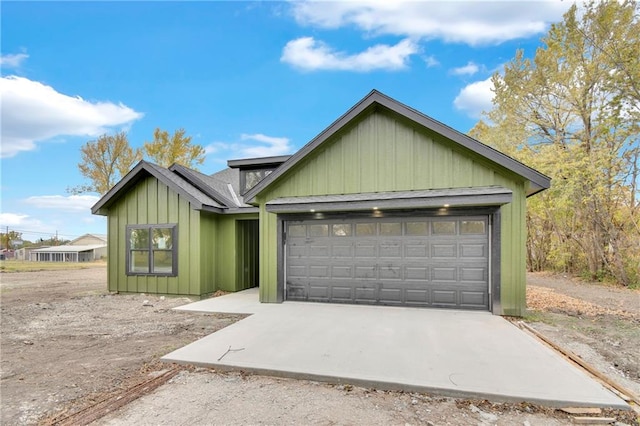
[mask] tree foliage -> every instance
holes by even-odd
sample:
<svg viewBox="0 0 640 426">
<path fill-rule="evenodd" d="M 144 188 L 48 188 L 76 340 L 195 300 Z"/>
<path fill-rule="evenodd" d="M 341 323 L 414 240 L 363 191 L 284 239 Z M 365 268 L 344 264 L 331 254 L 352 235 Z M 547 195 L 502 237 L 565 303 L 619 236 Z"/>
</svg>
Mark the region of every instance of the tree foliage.
<svg viewBox="0 0 640 426">
<path fill-rule="evenodd" d="M 552 188 L 529 199 L 527 218 L 528 232 L 528 267 L 533 270 L 552 269 L 584 274 L 596 279 L 611 277 L 626 285 L 640 283 L 640 216 L 639 212 L 640 102 L 640 21 L 636 2 L 588 2 L 581 11 L 574 5 L 566 13 L 562 22 L 552 25 L 532 59 L 526 57 L 521 49 L 505 67 L 503 75 L 496 73 L 492 79 L 495 88 L 494 107 L 471 131 L 472 135 L 552 177 Z"/>
<path fill-rule="evenodd" d="M 168 167 L 175 163 L 191 168 L 195 168 L 197 164 L 202 164 L 204 160 L 205 151 L 203 147 L 199 145 L 191 145 L 192 137 L 185 135 L 185 130 L 181 128 L 177 130 L 170 136 L 168 132 L 156 127 L 153 141 L 144 143 L 144 150 L 147 157 L 153 162 L 164 167 Z"/>
<path fill-rule="evenodd" d="M 168 132 L 157 128 L 154 133 L 154 140 L 150 142 L 145 142 L 142 150 L 132 148 L 130 144 L 126 133 L 120 132 L 113 135 L 102 135 L 97 140 L 88 142 L 81 147 L 81 161 L 78 165 L 80 171 L 91 183 L 87 185 L 82 185 L 67 189 L 67 191 L 76 194 L 86 192 L 96 192 L 103 195 L 131 170 L 134 165 L 143 158 L 143 152 L 149 160 L 162 166 L 167 167 L 175 163 L 181 164 L 187 167 L 194 168 L 194 164 L 203 164 L 205 151 L 201 145 L 191 145 L 191 136 L 185 136 L 185 129 L 179 129 L 170 137 Z"/>
<path fill-rule="evenodd" d="M 80 172 L 91 181 L 91 184 L 73 188 L 69 190 L 74 193 L 85 192 L 96 192 L 102 195 L 104 194 L 131 169 L 134 164 L 142 158 L 140 150 L 131 148 L 128 141 L 126 132 L 120 132 L 113 135 L 104 134 L 94 141 L 90 141 L 81 147 L 81 161 L 78 165 Z"/>
<path fill-rule="evenodd" d="M 7 232 L 0 232 L 0 248 L 5 249 L 13 247 L 15 241 L 22 241 L 22 233 L 14 230 L 10 230 Z"/>
</svg>

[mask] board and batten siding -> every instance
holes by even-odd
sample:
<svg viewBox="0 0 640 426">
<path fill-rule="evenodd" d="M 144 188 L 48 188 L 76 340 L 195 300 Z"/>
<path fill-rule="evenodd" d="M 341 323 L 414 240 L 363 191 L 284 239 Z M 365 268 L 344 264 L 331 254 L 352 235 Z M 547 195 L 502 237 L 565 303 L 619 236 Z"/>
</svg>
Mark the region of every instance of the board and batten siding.
<svg viewBox="0 0 640 426">
<path fill-rule="evenodd" d="M 524 209 L 526 203 L 524 178 L 450 141 L 438 134 L 418 126 L 396 114 L 379 110 L 355 120 L 317 148 L 298 164 L 255 197 L 260 206 L 260 299 L 264 302 L 277 302 L 277 225 L 276 214 L 266 212 L 265 203 L 275 198 L 282 197 L 448 188 L 499 185 L 513 190 L 513 201 L 501 208 L 501 305 L 503 315 L 523 315 L 525 304 L 525 244 L 526 234 Z"/>
<path fill-rule="evenodd" d="M 241 263 L 246 257 L 243 252 L 244 248 L 240 239 L 244 236 L 238 234 L 238 224 L 251 219 L 258 220 L 258 213 L 249 213 L 251 214 L 218 215 L 216 227 L 216 240 L 217 250 L 215 258 L 211 263 L 215 263 L 217 272 L 215 276 L 217 286 L 215 290 L 232 291 L 238 291 L 247 288 L 238 272 Z M 253 286 L 258 284 L 256 281 Z"/>
<path fill-rule="evenodd" d="M 188 200 L 184 198 L 153 177 L 148 177 L 140 182 L 109 208 L 108 221 L 109 254 L 108 259 L 108 279 L 109 291 L 167 294 L 202 295 L 201 283 L 207 281 L 200 268 L 201 264 L 201 227 L 200 212 L 192 209 Z M 125 271 L 126 267 L 126 226 L 137 224 L 166 224 L 169 223 L 178 223 L 178 273 L 177 277 L 155 276 L 127 276 Z M 209 232 L 212 228 L 208 223 L 206 227 Z M 210 239 L 216 239 L 213 234 Z"/>
</svg>

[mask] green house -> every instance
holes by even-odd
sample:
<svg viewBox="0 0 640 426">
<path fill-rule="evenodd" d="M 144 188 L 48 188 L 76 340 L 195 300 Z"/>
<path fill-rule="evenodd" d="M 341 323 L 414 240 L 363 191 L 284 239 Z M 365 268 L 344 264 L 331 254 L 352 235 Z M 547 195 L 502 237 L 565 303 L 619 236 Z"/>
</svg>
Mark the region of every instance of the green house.
<svg viewBox="0 0 640 426">
<path fill-rule="evenodd" d="M 218 290 L 237 291 L 258 286 L 261 302 L 301 301 L 484 310 L 503 315 L 522 315 L 525 307 L 525 220 L 526 198 L 549 187 L 551 179 L 507 156 L 374 90 L 292 156 L 231 160 L 227 169 L 209 176 L 176 164 L 168 169 L 142 161 L 92 208 L 93 213 L 108 216 L 108 283 L 110 291 L 206 296 Z"/>
</svg>

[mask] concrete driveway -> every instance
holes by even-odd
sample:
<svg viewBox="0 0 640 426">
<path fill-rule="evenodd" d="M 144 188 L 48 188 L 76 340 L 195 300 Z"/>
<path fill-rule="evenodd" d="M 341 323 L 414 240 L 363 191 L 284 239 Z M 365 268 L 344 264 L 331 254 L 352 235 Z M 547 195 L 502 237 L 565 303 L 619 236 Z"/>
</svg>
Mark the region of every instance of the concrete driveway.
<svg viewBox="0 0 640 426">
<path fill-rule="evenodd" d="M 164 361 L 227 369 L 237 369 L 263 374 L 350 384 L 368 387 L 424 392 L 457 397 L 485 398 L 497 401 L 524 401 L 557 407 L 576 406 L 630 408 L 627 404 L 580 369 L 540 342 L 501 317 L 485 312 L 288 302 L 280 304 L 259 304 L 257 288 L 186 305 L 175 309 L 198 312 L 248 313 L 252 315 L 230 326 L 166 355 Z"/>
</svg>

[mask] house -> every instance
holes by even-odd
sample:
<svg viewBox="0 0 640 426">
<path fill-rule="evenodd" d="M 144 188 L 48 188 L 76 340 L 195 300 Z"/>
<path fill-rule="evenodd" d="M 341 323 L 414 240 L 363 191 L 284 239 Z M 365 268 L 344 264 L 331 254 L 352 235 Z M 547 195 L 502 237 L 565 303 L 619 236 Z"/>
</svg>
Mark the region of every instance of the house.
<svg viewBox="0 0 640 426">
<path fill-rule="evenodd" d="M 25 253 L 30 261 L 57 262 L 86 262 L 98 260 L 107 256 L 107 236 L 100 234 L 86 234 L 71 241 L 67 244 L 58 246 L 52 246 L 32 249 Z"/>
<path fill-rule="evenodd" d="M 142 161 L 91 208 L 93 212 L 108 217 L 109 260 L 108 273 L 109 291 L 203 296 L 218 290 L 235 291 L 259 285 L 260 302 L 307 301 L 486 310 L 502 315 L 522 315 L 525 307 L 525 199 L 549 187 L 551 179 L 511 158 L 374 90 L 292 156 L 228 161 L 229 168 L 210 176 L 176 165 L 168 169 Z"/>
</svg>

